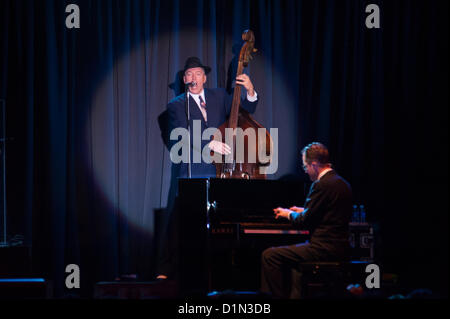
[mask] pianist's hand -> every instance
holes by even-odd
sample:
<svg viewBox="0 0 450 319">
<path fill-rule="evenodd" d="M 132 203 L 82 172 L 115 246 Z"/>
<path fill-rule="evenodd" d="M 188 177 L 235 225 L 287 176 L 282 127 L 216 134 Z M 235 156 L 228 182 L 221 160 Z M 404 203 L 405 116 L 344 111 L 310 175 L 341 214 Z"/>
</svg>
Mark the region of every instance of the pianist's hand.
<svg viewBox="0 0 450 319">
<path fill-rule="evenodd" d="M 291 210 L 284 208 L 279 207 L 274 209 L 273 210 L 275 214 L 275 219 L 282 218 L 290 219 L 289 218 L 289 217 Z"/>
<path fill-rule="evenodd" d="M 230 146 L 224 143 L 214 140 L 212 140 L 208 145 L 209 148 L 213 151 L 223 155 L 227 155 L 231 153 L 231 149 Z"/>
<path fill-rule="evenodd" d="M 304 210 L 304 208 L 302 207 L 293 206 L 288 209 L 298 213 L 302 213 Z"/>
</svg>

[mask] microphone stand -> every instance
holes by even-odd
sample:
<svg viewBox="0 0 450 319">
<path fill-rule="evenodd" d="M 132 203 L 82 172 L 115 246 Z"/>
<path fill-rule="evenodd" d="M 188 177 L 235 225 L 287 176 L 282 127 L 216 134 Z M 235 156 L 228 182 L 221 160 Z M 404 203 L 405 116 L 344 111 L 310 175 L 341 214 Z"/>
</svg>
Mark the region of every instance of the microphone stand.
<svg viewBox="0 0 450 319">
<path fill-rule="evenodd" d="M 189 89 L 190 83 L 189 85 L 185 85 L 185 97 L 186 97 L 185 101 L 186 111 L 187 123 L 187 127 L 189 135 L 188 142 L 188 179 L 192 178 L 191 173 L 191 137 L 190 118 L 190 108 L 189 97 L 188 92 L 189 94 Z"/>
<path fill-rule="evenodd" d="M 8 247 L 7 238 L 7 204 L 6 199 L 7 201 L 6 194 L 6 142 L 11 139 L 6 137 L 6 103 L 4 99 L 0 99 L 1 125 L 0 140 L 0 144 L 2 144 L 2 148 L 0 148 L 0 152 L 2 160 L 1 162 L 2 178 L 0 182 L 2 185 L 1 190 L 2 188 L 2 195 L 1 193 L 3 203 L 2 212 L 2 229 L 0 232 L 2 235 L 0 239 L 0 247 Z"/>
</svg>

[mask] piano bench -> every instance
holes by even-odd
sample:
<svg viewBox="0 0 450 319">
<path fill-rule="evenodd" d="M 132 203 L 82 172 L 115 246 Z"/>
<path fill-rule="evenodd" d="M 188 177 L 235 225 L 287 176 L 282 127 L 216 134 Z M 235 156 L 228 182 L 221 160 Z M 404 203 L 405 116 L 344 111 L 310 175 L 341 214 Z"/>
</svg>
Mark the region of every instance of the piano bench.
<svg viewBox="0 0 450 319">
<path fill-rule="evenodd" d="M 346 287 L 350 284 L 360 283 L 363 278 L 367 275 L 365 272 L 365 267 L 370 262 L 362 261 L 330 261 L 326 262 L 301 262 L 294 273 L 300 277 L 300 290 L 298 298 L 344 298 L 347 294 Z"/>
</svg>

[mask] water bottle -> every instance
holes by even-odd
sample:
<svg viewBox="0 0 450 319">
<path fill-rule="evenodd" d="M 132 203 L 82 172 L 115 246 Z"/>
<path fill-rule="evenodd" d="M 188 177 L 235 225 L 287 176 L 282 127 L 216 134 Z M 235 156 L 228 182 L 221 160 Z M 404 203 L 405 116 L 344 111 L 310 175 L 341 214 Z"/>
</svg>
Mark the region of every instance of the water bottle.
<svg viewBox="0 0 450 319">
<path fill-rule="evenodd" d="M 362 223 L 366 223 L 366 214 L 364 205 L 360 205 L 360 222 Z"/>
<path fill-rule="evenodd" d="M 353 209 L 352 222 L 355 223 L 359 223 L 360 219 L 358 207 L 357 205 L 353 205 Z"/>
</svg>

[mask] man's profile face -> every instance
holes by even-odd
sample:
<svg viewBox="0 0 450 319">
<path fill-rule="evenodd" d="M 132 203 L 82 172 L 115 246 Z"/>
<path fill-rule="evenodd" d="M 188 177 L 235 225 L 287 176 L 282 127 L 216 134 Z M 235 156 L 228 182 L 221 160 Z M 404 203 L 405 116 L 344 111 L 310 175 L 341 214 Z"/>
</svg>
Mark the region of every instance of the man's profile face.
<svg viewBox="0 0 450 319">
<path fill-rule="evenodd" d="M 316 162 L 312 162 L 309 164 L 307 163 L 305 154 L 302 155 L 303 168 L 304 170 L 308 175 L 313 182 L 317 180 L 318 174 L 316 167 L 315 166 L 317 165 L 313 164 Z"/>
<path fill-rule="evenodd" d="M 194 94 L 199 94 L 203 90 L 203 86 L 206 81 L 206 76 L 203 68 L 199 67 L 197 67 L 193 68 L 187 69 L 184 75 L 183 79 L 184 83 L 195 82 L 196 82 L 196 86 L 191 86 L 189 87 L 189 91 Z"/>
</svg>

